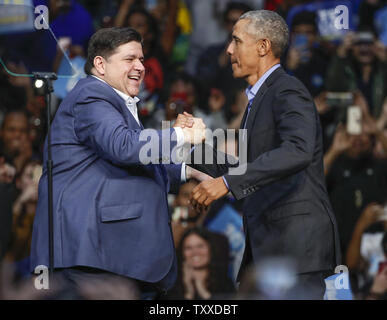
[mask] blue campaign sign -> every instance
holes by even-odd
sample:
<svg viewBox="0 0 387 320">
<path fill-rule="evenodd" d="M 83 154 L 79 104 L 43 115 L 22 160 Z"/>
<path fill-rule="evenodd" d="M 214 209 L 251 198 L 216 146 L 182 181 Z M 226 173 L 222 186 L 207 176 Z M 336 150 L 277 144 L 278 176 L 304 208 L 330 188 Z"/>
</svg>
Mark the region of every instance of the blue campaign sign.
<svg viewBox="0 0 387 320">
<path fill-rule="evenodd" d="M 324 296 L 324 300 L 353 300 L 353 294 L 350 287 L 350 283 L 348 273 L 339 273 L 331 276 L 325 279 L 326 287 L 326 291 Z"/>
<path fill-rule="evenodd" d="M 378 29 L 379 38 L 384 44 L 385 45 L 387 46 L 387 6 L 379 10 L 375 13 L 374 20 L 377 31 Z"/>
<path fill-rule="evenodd" d="M 86 74 L 84 72 L 84 66 L 86 62 L 85 57 L 77 56 L 70 59 L 70 63 L 66 58 L 63 58 L 59 67 L 58 71 L 58 75 L 69 75 L 68 77 L 62 76 L 57 80 L 53 82 L 54 89 L 55 93 L 60 99 L 64 99 L 66 96 L 73 88 L 80 79 L 86 77 Z M 74 74 L 74 72 L 75 71 L 78 73 Z"/>
<path fill-rule="evenodd" d="M 288 13 L 287 20 L 290 29 L 291 29 L 293 18 L 299 13 L 303 11 L 315 12 L 316 14 L 317 23 L 319 32 L 322 37 L 331 40 L 335 40 L 341 38 L 347 32 L 354 29 L 355 19 L 354 10 L 357 10 L 357 2 L 343 0 L 341 1 L 325 1 L 310 3 L 293 7 Z"/>
<path fill-rule="evenodd" d="M 245 239 L 243 229 L 243 222 L 242 218 L 234 208 L 230 205 L 226 203 L 220 210 L 215 217 L 208 222 L 205 226 L 211 231 L 221 233 L 227 237 L 229 241 L 230 251 L 230 277 L 234 279 L 239 268 L 245 244 Z"/>
<path fill-rule="evenodd" d="M 18 32 L 25 32 L 34 31 L 34 25 L 35 17 L 34 8 L 31 0 L 0 0 L 0 34 L 8 34 Z"/>
</svg>

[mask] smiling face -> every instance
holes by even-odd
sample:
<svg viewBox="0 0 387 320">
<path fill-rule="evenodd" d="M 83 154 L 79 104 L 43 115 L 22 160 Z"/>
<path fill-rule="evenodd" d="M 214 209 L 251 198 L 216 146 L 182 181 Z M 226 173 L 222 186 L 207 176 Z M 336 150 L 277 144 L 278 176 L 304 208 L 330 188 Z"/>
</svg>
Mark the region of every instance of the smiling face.
<svg viewBox="0 0 387 320">
<path fill-rule="evenodd" d="M 138 95 L 142 81 L 144 80 L 145 70 L 143 63 L 144 61 L 144 57 L 141 43 L 135 41 L 131 41 L 118 47 L 112 55 L 106 59 L 100 56 L 96 56 L 94 59 L 94 67 L 98 76 L 114 88 L 132 97 Z"/>
<path fill-rule="evenodd" d="M 234 27 L 232 35 L 232 40 L 227 48 L 227 52 L 230 56 L 233 72 L 234 77 L 239 78 L 244 78 L 248 83 L 253 85 L 258 79 L 257 77 L 258 71 L 258 60 L 259 56 L 257 50 L 257 44 L 258 42 L 255 37 L 247 32 L 250 21 L 247 19 L 242 19 L 237 22 Z"/>
<path fill-rule="evenodd" d="M 4 124 L 2 130 L 0 130 L 1 135 L 0 136 L 3 142 L 4 146 L 6 152 L 10 154 L 16 154 L 19 152 L 23 142 L 28 139 L 28 119 L 24 114 L 15 112 L 7 115 L 4 120 Z"/>
<path fill-rule="evenodd" d="M 199 269 L 208 267 L 210 260 L 210 249 L 208 243 L 202 238 L 196 234 L 190 234 L 185 240 L 183 246 L 183 254 L 185 262 L 195 269 Z"/>
</svg>

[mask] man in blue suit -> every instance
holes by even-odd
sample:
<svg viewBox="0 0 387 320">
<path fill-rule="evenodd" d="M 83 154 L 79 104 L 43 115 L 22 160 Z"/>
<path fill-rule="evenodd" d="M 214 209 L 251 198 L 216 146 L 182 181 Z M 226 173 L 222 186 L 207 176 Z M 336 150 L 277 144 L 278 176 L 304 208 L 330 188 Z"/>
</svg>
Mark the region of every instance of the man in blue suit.
<svg viewBox="0 0 387 320">
<path fill-rule="evenodd" d="M 138 92 L 144 76 L 143 55 L 141 37 L 135 30 L 128 28 L 110 28 L 98 30 L 90 39 L 85 69 L 88 77 L 79 81 L 59 107 L 51 127 L 53 164 L 54 268 L 70 282 L 80 285 L 82 280 L 101 274 L 113 274 L 136 280 L 140 284 L 154 285 L 157 289 L 166 290 L 172 286 L 176 277 L 176 261 L 168 210 L 167 193 L 185 179 L 185 168 L 175 164 L 160 164 L 171 159 L 173 150 L 185 143 L 199 143 L 204 137 L 204 125 L 200 119 L 195 119 L 194 127 L 191 120 L 181 115 L 172 128 L 160 131 L 154 131 L 144 139 L 144 129 L 138 118 L 136 105 Z M 32 271 L 39 265 L 49 265 L 48 244 L 48 207 L 47 170 L 45 166 L 39 185 L 39 199 L 34 223 L 31 250 L 31 267 Z M 148 153 L 143 151 L 149 144 L 153 152 L 147 159 Z M 47 159 L 47 140 L 44 150 L 44 158 Z"/>
</svg>

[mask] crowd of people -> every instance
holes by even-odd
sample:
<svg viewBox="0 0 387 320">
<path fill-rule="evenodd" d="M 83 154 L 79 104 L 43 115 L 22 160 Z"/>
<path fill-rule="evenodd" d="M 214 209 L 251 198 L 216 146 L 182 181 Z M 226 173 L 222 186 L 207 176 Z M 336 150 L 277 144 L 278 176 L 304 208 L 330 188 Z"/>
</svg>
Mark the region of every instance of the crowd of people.
<svg viewBox="0 0 387 320">
<path fill-rule="evenodd" d="M 344 265 L 348 267 L 353 299 L 387 299 L 387 293 L 387 75 L 386 26 L 377 18 L 387 11 L 387 0 L 365 0 L 351 1 L 351 27 L 340 35 L 327 35 L 321 27 L 323 1 L 281 0 L 170 0 L 148 1 L 144 0 L 90 1 L 85 0 L 35 1 L 33 5 L 44 4 L 49 8 L 51 29 L 59 40 L 66 38 L 71 41 L 60 41 L 62 50 L 41 44 L 39 61 L 30 62 L 33 55 L 27 50 L 20 51 L 29 34 L 0 35 L 0 55 L 8 70 L 21 74 L 37 71 L 60 71 L 67 60 L 86 62 L 88 40 L 95 30 L 108 27 L 132 27 L 141 34 L 143 41 L 145 78 L 138 97 L 138 115 L 144 127 L 160 129 L 163 120 L 174 122 L 178 114 L 185 111 L 201 118 L 209 129 L 238 129 L 247 105 L 246 82 L 233 78 L 230 60 L 226 51 L 234 24 L 243 13 L 257 9 L 273 10 L 280 14 L 290 26 L 290 46 L 280 61 L 286 71 L 301 80 L 313 96 L 320 118 L 324 140 L 324 169 L 329 196 L 337 220 Z M 31 78 L 14 76 L 1 67 L 0 92 L 0 260 L 4 266 L 12 266 L 12 284 L 18 284 L 31 278 L 29 267 L 29 250 L 38 195 L 38 183 L 42 172 L 44 140 L 47 128 L 45 117 L 46 106 L 44 98 L 35 92 Z M 266 273 L 252 272 L 251 288 L 237 288 L 235 280 L 245 247 L 241 211 L 242 204 L 230 194 L 212 204 L 208 210 L 198 212 L 190 205 L 189 198 L 198 181 L 192 179 L 183 184 L 176 195 L 169 196 L 173 232 L 178 261 L 178 281 L 165 298 L 176 299 L 225 299 L 239 296 L 264 298 L 279 297 L 267 291 Z M 361 112 L 361 132 L 351 133 L 348 106 L 358 106 Z M 221 147 L 229 153 L 235 153 L 237 141 L 227 137 Z M 55 91 L 52 106 L 54 112 L 64 97 Z M 70 82 L 62 85 L 67 93 L 71 89 Z M 124 297 L 136 297 L 124 291 Z"/>
</svg>

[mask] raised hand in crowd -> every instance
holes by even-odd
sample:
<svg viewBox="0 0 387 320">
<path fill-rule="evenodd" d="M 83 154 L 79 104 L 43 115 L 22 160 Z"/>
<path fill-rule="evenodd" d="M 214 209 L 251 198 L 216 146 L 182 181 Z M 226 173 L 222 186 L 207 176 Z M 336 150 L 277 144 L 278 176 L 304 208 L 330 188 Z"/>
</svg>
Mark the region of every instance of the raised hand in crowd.
<svg viewBox="0 0 387 320">
<path fill-rule="evenodd" d="M 351 271 L 358 271 L 360 267 L 361 259 L 360 249 L 362 237 L 363 234 L 370 226 L 379 221 L 379 217 L 383 211 L 383 207 L 376 203 L 369 203 L 363 211 L 359 218 L 353 231 L 351 240 L 348 246 L 346 254 L 346 264 Z"/>
<path fill-rule="evenodd" d="M 376 40 L 373 48 L 375 54 L 379 60 L 384 62 L 385 61 L 387 60 L 387 52 L 386 47 L 382 41 L 378 40 L 377 41 Z"/>
<path fill-rule="evenodd" d="M 202 270 L 195 270 L 186 260 L 183 265 L 183 281 L 185 288 L 184 299 L 191 300 L 195 298 L 195 293 L 203 299 L 209 299 L 211 296 L 210 292 L 207 289 L 206 283 L 208 274 Z"/>
<path fill-rule="evenodd" d="M 299 50 L 295 47 L 290 47 L 288 53 L 286 63 L 288 69 L 291 70 L 295 70 L 300 65 L 301 59 L 301 55 Z"/>
<path fill-rule="evenodd" d="M 30 164 L 26 165 L 23 172 L 16 182 L 16 186 L 22 191 L 14 203 L 13 210 L 14 214 L 19 214 L 23 206 L 27 203 L 31 202 L 36 203 L 38 199 L 38 189 L 39 179 L 41 175 L 42 170 L 42 166 L 38 164 L 28 163 Z"/>
<path fill-rule="evenodd" d="M 387 97 L 384 101 L 381 113 L 379 117 L 376 121 L 376 126 L 377 124 L 378 129 L 382 130 L 386 127 L 387 121 Z"/>
<path fill-rule="evenodd" d="M 213 88 L 211 91 L 210 98 L 209 96 L 208 103 L 209 107 L 212 112 L 217 112 L 221 110 L 224 106 L 226 101 L 226 99 L 224 95 L 221 90 Z"/>
<path fill-rule="evenodd" d="M 375 276 L 373 283 L 369 292 L 366 298 L 368 300 L 373 300 L 386 299 L 387 291 L 387 268 L 385 268 Z"/>
<path fill-rule="evenodd" d="M 314 98 L 314 103 L 315 101 L 316 108 L 319 114 L 322 115 L 329 111 L 330 109 L 330 107 L 327 102 L 326 97 L 326 91 L 323 91 Z"/>
<path fill-rule="evenodd" d="M 12 182 L 14 177 L 16 173 L 16 169 L 12 166 L 6 163 L 3 157 L 1 157 L 0 160 L 0 183 L 4 183 L 8 184 Z"/>
<path fill-rule="evenodd" d="M 346 58 L 348 55 L 348 53 L 352 46 L 355 34 L 354 32 L 350 31 L 351 32 L 347 32 L 347 33 L 344 37 L 342 44 L 338 47 L 337 51 L 337 55 L 341 58 Z"/>
<path fill-rule="evenodd" d="M 325 175 L 327 175 L 332 165 L 338 156 L 340 155 L 349 149 L 351 145 L 351 141 L 349 136 L 347 132 L 346 131 L 345 126 L 341 123 L 340 122 L 336 129 L 332 144 L 328 151 L 325 153 L 323 161 L 324 161 L 324 171 Z"/>
<path fill-rule="evenodd" d="M 32 150 L 32 146 L 31 141 L 27 138 L 29 137 L 22 137 L 18 143 L 17 147 L 18 151 L 18 155 L 14 158 L 14 163 L 17 172 L 20 172 L 23 167 L 28 160 L 30 160 L 33 152 Z"/>
</svg>

